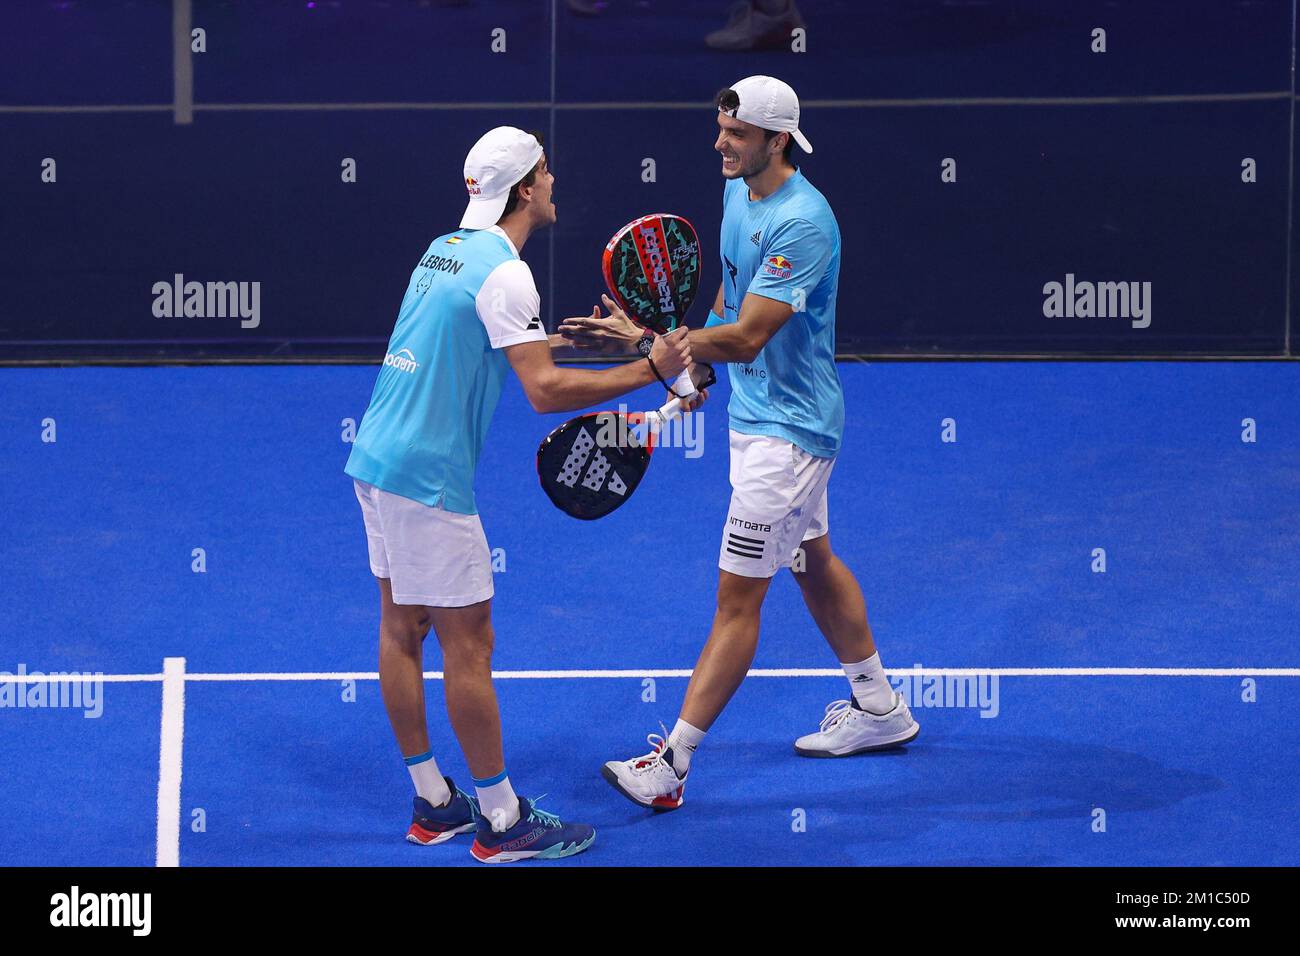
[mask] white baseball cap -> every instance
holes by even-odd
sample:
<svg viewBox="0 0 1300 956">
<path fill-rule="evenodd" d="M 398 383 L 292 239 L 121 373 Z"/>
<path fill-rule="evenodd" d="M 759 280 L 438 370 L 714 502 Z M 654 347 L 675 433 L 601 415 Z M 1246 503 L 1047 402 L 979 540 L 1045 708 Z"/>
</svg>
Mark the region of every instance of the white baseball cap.
<svg viewBox="0 0 1300 956">
<path fill-rule="evenodd" d="M 732 117 L 770 131 L 789 133 L 804 152 L 811 154 L 814 148 L 798 128 L 800 113 L 799 100 L 792 87 L 779 79 L 763 75 L 756 75 L 745 78 L 729 87 L 739 98 L 738 109 L 726 111 Z"/>
<path fill-rule="evenodd" d="M 543 154 L 543 148 L 534 135 L 514 127 L 502 126 L 488 131 L 474 145 L 466 156 L 464 174 L 469 200 L 460 224 L 460 228 L 483 229 L 492 226 L 499 220 L 506 206 L 511 188 L 532 170 Z"/>
</svg>

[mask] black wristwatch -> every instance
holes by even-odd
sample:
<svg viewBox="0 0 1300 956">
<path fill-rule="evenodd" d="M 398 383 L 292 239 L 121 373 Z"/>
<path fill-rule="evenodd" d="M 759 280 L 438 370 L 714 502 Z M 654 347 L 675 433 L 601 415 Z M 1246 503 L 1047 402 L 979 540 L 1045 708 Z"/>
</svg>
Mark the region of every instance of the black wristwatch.
<svg viewBox="0 0 1300 956">
<path fill-rule="evenodd" d="M 646 330 L 641 338 L 637 341 L 636 346 L 637 352 L 644 357 L 648 357 L 651 353 L 655 336 L 653 332 Z"/>
</svg>

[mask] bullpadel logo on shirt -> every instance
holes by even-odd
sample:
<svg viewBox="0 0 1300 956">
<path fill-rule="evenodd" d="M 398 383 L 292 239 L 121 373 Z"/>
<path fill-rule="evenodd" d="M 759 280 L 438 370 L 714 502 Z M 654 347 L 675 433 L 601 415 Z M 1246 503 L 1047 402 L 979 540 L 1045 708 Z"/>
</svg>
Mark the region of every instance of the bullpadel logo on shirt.
<svg viewBox="0 0 1300 956">
<path fill-rule="evenodd" d="M 383 361 L 383 365 L 393 368 L 401 372 L 412 374 L 418 369 L 420 364 L 409 349 L 404 348 L 395 353 L 387 353 Z"/>
</svg>

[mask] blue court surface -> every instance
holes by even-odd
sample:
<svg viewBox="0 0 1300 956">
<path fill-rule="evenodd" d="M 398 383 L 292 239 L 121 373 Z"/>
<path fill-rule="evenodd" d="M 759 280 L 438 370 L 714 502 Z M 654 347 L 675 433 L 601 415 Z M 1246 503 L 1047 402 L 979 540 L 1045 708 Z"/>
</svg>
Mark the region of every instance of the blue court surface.
<svg viewBox="0 0 1300 956">
<path fill-rule="evenodd" d="M 840 364 L 849 410 L 845 444 L 830 486 L 831 541 L 862 582 L 881 656 L 895 678 L 908 681 L 922 736 L 906 751 L 840 760 L 800 759 L 791 746 L 848 687 L 785 572 L 769 593 L 756 669 L 696 755 L 683 809 L 655 818 L 620 798 L 598 775 L 602 762 L 645 752 L 644 734 L 671 724 L 711 617 L 719 536 L 729 494 L 724 383 L 699 418 L 702 455 L 663 447 L 633 500 L 606 520 L 580 523 L 554 510 L 536 484 L 535 445 L 565 415 L 535 416 L 512 378 L 496 415 L 478 472 L 479 509 L 500 565 L 494 610 L 508 769 L 518 791 L 599 830 L 590 852 L 554 865 L 879 864 L 1187 865 L 1300 863 L 1300 651 L 1300 382 L 1294 362 L 938 363 Z M 471 865 L 468 836 L 431 849 L 405 844 L 411 786 L 384 715 L 376 678 L 377 589 L 367 567 L 361 518 L 344 467 L 346 419 L 361 419 L 376 366 L 7 369 L 0 374 L 0 504 L 5 516 L 0 671 L 29 675 L 0 698 L 0 864 L 237 864 Z M 441 766 L 465 787 L 469 777 L 444 715 L 437 646 L 428 642 L 430 736 Z M 40 707 L 59 689 L 32 674 L 105 674 L 97 706 Z M 970 686 L 986 695 L 965 705 L 940 691 Z M 648 388 L 629 403 L 651 408 L 661 396 Z M 956 442 L 940 440 L 945 418 L 955 422 Z"/>
</svg>

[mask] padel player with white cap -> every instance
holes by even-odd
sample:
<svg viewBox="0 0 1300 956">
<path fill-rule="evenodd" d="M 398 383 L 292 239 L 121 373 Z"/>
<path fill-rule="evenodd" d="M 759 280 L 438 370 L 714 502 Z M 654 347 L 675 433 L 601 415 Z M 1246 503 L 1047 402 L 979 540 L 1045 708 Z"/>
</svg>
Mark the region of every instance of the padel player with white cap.
<svg viewBox="0 0 1300 956">
<path fill-rule="evenodd" d="M 726 183 L 720 246 L 724 276 L 706 328 L 689 333 L 695 361 L 730 363 L 730 478 L 733 491 L 720 547 L 717 607 L 709 639 L 694 668 L 678 721 L 666 741 L 650 734 L 651 754 L 606 764 L 602 774 L 619 791 L 638 804 L 665 811 L 680 807 L 692 755 L 745 677 L 755 655 L 762 604 L 774 573 L 799 561 L 795 575 L 810 613 L 843 667 L 852 695 L 827 707 L 818 732 L 798 738 L 794 749 L 805 756 L 837 757 L 904 745 L 920 732 L 904 700 L 889 685 L 869 628 L 863 596 L 855 577 L 831 549 L 826 488 L 843 438 L 844 403 L 835 363 L 835 307 L 840 264 L 840 232 L 829 204 L 790 159 L 793 144 L 810 154 L 813 147 L 799 129 L 799 102 L 790 85 L 768 76 L 752 76 L 717 94 L 718 150 Z M 597 322 L 572 319 L 593 336 L 597 327 L 617 328 L 621 315 Z"/>
<path fill-rule="evenodd" d="M 505 768 L 497 703 L 491 679 L 493 582 L 489 550 L 477 511 L 473 487 L 475 468 L 509 366 L 514 369 L 534 410 L 543 413 L 578 409 L 605 402 L 658 379 L 675 377 L 690 361 L 685 329 L 656 341 L 648 359 L 604 370 L 560 369 L 551 358 L 552 345 L 570 344 L 558 335 L 548 339 L 540 318 L 540 299 L 529 268 L 518 256 L 532 232 L 556 221 L 551 174 L 538 135 L 500 126 L 486 133 L 471 149 L 463 166 L 469 200 L 459 229 L 433 240 L 411 275 L 381 369 L 345 470 L 353 479 L 364 519 L 371 569 L 378 581 L 381 605 L 379 669 L 384 705 L 417 792 L 408 840 L 428 846 L 474 830 L 473 856 L 486 863 L 569 856 L 588 848 L 596 835 L 589 825 L 567 824 L 515 794 Z M 442 775 L 430 749 L 423 690 L 423 640 L 432 627 L 442 648 L 447 710 L 474 780 L 474 797 Z"/>
</svg>

